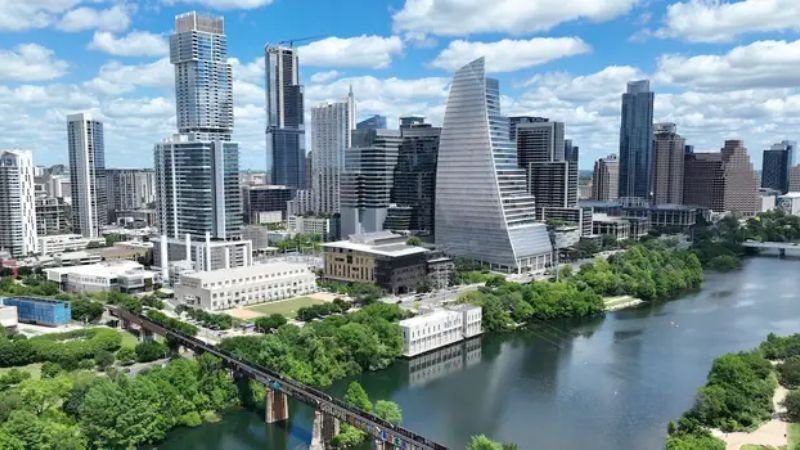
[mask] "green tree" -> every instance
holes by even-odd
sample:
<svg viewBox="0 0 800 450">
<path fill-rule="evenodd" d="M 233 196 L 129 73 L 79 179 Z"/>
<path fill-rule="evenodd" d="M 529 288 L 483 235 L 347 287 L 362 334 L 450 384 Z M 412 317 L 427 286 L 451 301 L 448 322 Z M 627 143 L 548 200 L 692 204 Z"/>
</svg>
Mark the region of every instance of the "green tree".
<svg viewBox="0 0 800 450">
<path fill-rule="evenodd" d="M 99 370 L 104 370 L 113 365 L 115 359 L 114 354 L 109 351 L 105 350 L 101 350 L 96 353 L 94 357 L 94 362 Z"/>
<path fill-rule="evenodd" d="M 136 358 L 136 354 L 135 350 L 129 347 L 124 347 L 117 351 L 116 357 L 120 364 L 124 366 L 132 364 Z"/>
<path fill-rule="evenodd" d="M 379 400 L 374 404 L 374 414 L 379 417 L 395 425 L 399 424 L 402 420 L 402 411 L 399 405 L 393 401 Z"/>
<path fill-rule="evenodd" d="M 73 320 L 84 322 L 96 322 L 102 316 L 104 309 L 103 304 L 83 298 L 79 298 L 70 302 L 71 316 Z"/>
<path fill-rule="evenodd" d="M 139 362 L 148 362 L 167 357 L 168 351 L 169 350 L 166 345 L 154 340 L 152 341 L 147 341 L 139 343 L 135 348 L 136 360 Z"/>
<path fill-rule="evenodd" d="M 345 423 L 343 423 L 340 428 L 340 432 L 331 440 L 330 444 L 333 449 L 348 449 L 353 448 L 363 443 L 367 439 L 367 434 L 357 428 Z"/>
<path fill-rule="evenodd" d="M 57 363 L 48 361 L 43 364 L 41 368 L 41 378 L 53 378 L 62 372 L 62 367 Z"/>
<path fill-rule="evenodd" d="M 800 420 L 800 390 L 791 390 L 787 395 L 783 402 L 783 405 L 786 409 L 787 415 L 794 421 Z"/>
<path fill-rule="evenodd" d="M 254 323 L 256 330 L 262 333 L 269 333 L 281 326 L 286 324 L 288 320 L 283 315 L 277 314 L 270 314 L 272 315 L 257 318 Z"/>
<path fill-rule="evenodd" d="M 725 443 L 721 440 L 708 435 L 680 434 L 669 437 L 666 444 L 666 450 L 725 450 Z"/>
<path fill-rule="evenodd" d="M 353 381 L 348 386 L 346 393 L 344 397 L 344 401 L 364 411 L 371 412 L 373 408 L 373 404 L 370 400 L 368 395 L 360 383 Z"/>
<path fill-rule="evenodd" d="M 416 236 L 412 236 L 407 239 L 406 244 L 410 246 L 422 246 L 422 241 Z"/>
<path fill-rule="evenodd" d="M 493 441 L 484 435 L 478 435 L 472 437 L 466 448 L 468 450 L 503 450 L 503 447 L 501 443 Z"/>
</svg>

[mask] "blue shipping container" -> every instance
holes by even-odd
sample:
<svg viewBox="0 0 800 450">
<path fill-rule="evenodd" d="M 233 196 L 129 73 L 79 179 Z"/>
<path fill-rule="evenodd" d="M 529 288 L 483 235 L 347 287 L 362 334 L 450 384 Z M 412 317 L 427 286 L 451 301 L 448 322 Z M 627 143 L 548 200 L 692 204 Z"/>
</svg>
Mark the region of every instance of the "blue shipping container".
<svg viewBox="0 0 800 450">
<path fill-rule="evenodd" d="M 66 325 L 71 319 L 71 308 L 68 302 L 43 298 L 21 297 L 8 297 L 0 299 L 3 304 L 17 307 L 18 321 L 40 325 L 53 326 Z"/>
</svg>

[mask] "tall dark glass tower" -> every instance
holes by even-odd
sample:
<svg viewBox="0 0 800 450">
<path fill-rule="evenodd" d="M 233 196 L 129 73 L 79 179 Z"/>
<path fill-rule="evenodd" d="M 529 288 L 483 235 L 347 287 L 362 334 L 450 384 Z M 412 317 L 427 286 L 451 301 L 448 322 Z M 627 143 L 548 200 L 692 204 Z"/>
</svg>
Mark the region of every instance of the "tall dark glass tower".
<svg viewBox="0 0 800 450">
<path fill-rule="evenodd" d="M 425 123 L 423 118 L 411 117 L 401 118 L 401 130 L 402 142 L 399 148 L 398 162 L 394 174 L 394 184 L 392 190 L 392 203 L 411 208 L 410 229 L 431 234 L 434 230 L 434 216 L 437 158 L 441 128 L 433 127 L 429 124 Z"/>
<path fill-rule="evenodd" d="M 653 143 L 653 124 L 654 94 L 650 89 L 648 80 L 628 82 L 627 92 L 622 95 L 622 107 L 620 137 L 619 190 L 619 197 L 636 197 L 647 199 L 651 198 L 651 190 Z"/>
<path fill-rule="evenodd" d="M 272 183 L 298 189 L 305 188 L 305 142 L 303 116 L 303 88 L 299 83 L 299 60 L 295 49 L 278 46 L 266 46 L 265 51 L 267 127 L 266 132 L 268 167 L 272 174 Z"/>
</svg>

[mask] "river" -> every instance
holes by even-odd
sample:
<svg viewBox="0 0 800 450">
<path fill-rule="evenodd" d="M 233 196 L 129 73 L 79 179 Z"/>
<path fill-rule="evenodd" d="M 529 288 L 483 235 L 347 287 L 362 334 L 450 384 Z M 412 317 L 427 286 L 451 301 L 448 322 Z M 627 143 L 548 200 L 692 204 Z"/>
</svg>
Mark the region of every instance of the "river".
<svg viewBox="0 0 800 450">
<path fill-rule="evenodd" d="M 724 274 L 707 273 L 702 289 L 677 300 L 611 313 L 605 317 L 580 322 L 540 323 L 510 334 L 484 336 L 478 340 L 412 361 L 401 361 L 382 371 L 363 374 L 354 378 L 363 384 L 372 399 L 392 399 L 401 405 L 404 415 L 403 425 L 454 449 L 463 449 L 471 434 L 483 433 L 497 440 L 516 442 L 520 449 L 569 450 L 654 450 L 663 448 L 667 421 L 677 418 L 692 404 L 695 391 L 703 384 L 712 360 L 723 353 L 753 348 L 770 332 L 789 334 L 800 330 L 800 260 L 768 258 L 749 258 L 741 271 Z M 222 421 L 197 428 L 174 430 L 158 448 L 162 450 L 291 450 L 305 447 L 310 440 L 312 410 L 293 401 L 289 423 L 267 426 L 256 412 L 239 411 L 224 415 Z M 342 380 L 328 390 L 340 396 L 350 380 Z"/>
</svg>

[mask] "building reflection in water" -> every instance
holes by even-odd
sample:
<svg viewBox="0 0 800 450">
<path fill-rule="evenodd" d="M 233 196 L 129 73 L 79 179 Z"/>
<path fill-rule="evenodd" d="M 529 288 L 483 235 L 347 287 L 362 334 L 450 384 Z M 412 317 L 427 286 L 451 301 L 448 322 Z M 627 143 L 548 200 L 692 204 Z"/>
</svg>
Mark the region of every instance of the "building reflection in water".
<svg viewBox="0 0 800 450">
<path fill-rule="evenodd" d="M 409 386 L 423 386 L 429 382 L 459 371 L 479 363 L 481 359 L 481 337 L 477 337 L 415 357 L 408 361 L 409 381 Z"/>
</svg>

